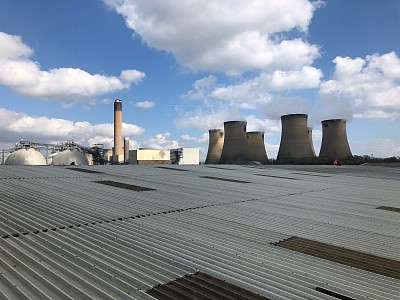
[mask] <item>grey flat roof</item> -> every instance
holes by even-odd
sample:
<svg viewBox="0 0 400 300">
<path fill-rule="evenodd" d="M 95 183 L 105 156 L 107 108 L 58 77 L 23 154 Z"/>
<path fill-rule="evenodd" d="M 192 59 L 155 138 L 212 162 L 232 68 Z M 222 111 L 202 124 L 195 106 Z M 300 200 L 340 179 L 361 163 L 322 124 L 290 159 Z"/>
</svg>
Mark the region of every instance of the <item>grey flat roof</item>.
<svg viewBox="0 0 400 300">
<path fill-rule="evenodd" d="M 80 166 L 79 168 L 102 173 L 77 172 L 69 167 L 42 166 L 44 167 L 0 165 L 0 299 L 156 299 L 146 293 L 154 287 L 197 272 L 207 274 L 270 299 L 336 299 L 322 291 L 326 290 L 355 299 L 400 299 L 400 280 L 323 258 L 276 246 L 280 242 L 296 237 L 377 256 L 396 262 L 400 262 L 400 212 L 378 209 L 378 207 L 400 208 L 400 168 L 379 166 L 173 166 L 164 169 L 157 166 Z M 99 184 L 95 181 L 109 181 L 121 183 L 115 186 Z M 137 186 L 155 190 L 137 191 L 125 187 Z M 172 168 L 187 171 L 176 172 Z"/>
</svg>

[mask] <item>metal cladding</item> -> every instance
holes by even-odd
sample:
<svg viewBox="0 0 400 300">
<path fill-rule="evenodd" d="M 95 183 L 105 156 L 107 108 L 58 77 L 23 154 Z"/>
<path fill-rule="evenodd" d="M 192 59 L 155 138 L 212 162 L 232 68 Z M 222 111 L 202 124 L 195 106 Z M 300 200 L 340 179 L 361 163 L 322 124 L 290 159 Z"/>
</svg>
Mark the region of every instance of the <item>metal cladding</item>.
<svg viewBox="0 0 400 300">
<path fill-rule="evenodd" d="M 125 137 L 124 140 L 124 159 L 125 163 L 129 162 L 129 153 L 130 141 L 128 137 Z"/>
<path fill-rule="evenodd" d="M 310 142 L 314 157 L 315 155 L 316 157 L 316 155 L 313 142 L 312 132 L 312 128 L 310 127 L 308 127 L 308 131 L 309 141 Z"/>
<path fill-rule="evenodd" d="M 309 158 L 315 156 L 309 136 L 309 131 L 307 125 L 307 120 L 308 116 L 305 114 L 290 114 L 281 116 L 282 130 L 279 152 L 278 151 L 277 160 L 283 161 L 288 159 L 305 158 Z"/>
<path fill-rule="evenodd" d="M 51 165 L 72 165 L 70 164 L 77 165 L 89 165 L 88 160 L 83 152 L 78 150 L 79 149 L 67 149 L 63 151 L 58 153 L 56 153 L 55 157 L 54 155 L 52 160 Z"/>
<path fill-rule="evenodd" d="M 220 129 L 213 129 L 209 130 L 209 144 L 207 156 L 205 162 L 205 164 L 219 164 L 224 143 L 224 132 Z"/>
<path fill-rule="evenodd" d="M 329 120 L 325 120 L 321 122 L 322 124 L 323 134 L 320 153 L 319 157 L 323 158 L 338 159 L 344 158 L 352 155 L 349 145 L 347 137 L 346 128 L 346 120 L 342 119 L 333 119 Z"/>
<path fill-rule="evenodd" d="M 229 121 L 224 123 L 224 143 L 221 154 L 220 164 L 248 164 L 249 161 L 247 153 L 248 153 L 247 140 L 246 129 L 247 121 Z"/>
<path fill-rule="evenodd" d="M 258 162 L 262 164 L 266 164 L 268 163 L 268 159 L 267 154 L 265 149 L 264 138 L 264 132 L 249 132 L 247 133 L 248 155 L 249 161 Z"/>
<path fill-rule="evenodd" d="M 117 98 L 114 102 L 114 151 L 113 155 L 123 155 L 122 144 L 122 101 L 118 99 Z"/>
<path fill-rule="evenodd" d="M 5 161 L 6 166 L 7 165 L 46 165 L 46 160 L 42 154 L 38 151 L 33 148 L 24 148 L 15 151 L 10 154 Z"/>
</svg>

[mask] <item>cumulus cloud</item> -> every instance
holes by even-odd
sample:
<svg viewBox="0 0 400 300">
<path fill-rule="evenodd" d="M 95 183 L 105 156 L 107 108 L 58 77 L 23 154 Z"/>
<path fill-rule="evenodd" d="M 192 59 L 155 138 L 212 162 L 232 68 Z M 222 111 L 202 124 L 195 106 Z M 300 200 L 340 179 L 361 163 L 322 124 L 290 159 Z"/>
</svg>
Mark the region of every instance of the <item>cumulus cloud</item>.
<svg viewBox="0 0 400 300">
<path fill-rule="evenodd" d="M 133 83 L 138 83 L 145 77 L 145 73 L 135 70 L 123 70 L 119 77 L 96 74 L 91 74 L 83 70 L 76 68 L 58 68 L 47 70 L 42 70 L 39 63 L 30 59 L 34 51 L 30 47 L 23 43 L 21 37 L 0 32 L 0 84 L 7 86 L 19 93 L 24 95 L 49 99 L 68 99 L 76 101 L 79 99 L 96 96 L 125 89 L 130 88 Z"/>
<path fill-rule="evenodd" d="M 312 63 L 315 58 L 319 56 L 319 51 L 317 45 L 311 45 L 298 37 L 290 39 L 277 39 L 277 33 L 288 32 L 300 34 L 306 33 L 314 12 L 321 3 L 320 1 L 312 2 L 305 0 L 258 1 L 254 0 L 245 1 L 235 0 L 230 1 L 200 0 L 189 1 L 181 0 L 158 1 L 136 0 L 102 0 L 125 18 L 127 26 L 140 36 L 148 46 L 173 53 L 180 64 L 193 70 L 221 71 L 233 75 L 249 70 L 258 70 L 275 67 L 286 69 L 297 69 Z"/>
<path fill-rule="evenodd" d="M 353 154 L 360 155 L 372 155 L 375 157 L 382 157 L 382 158 L 386 157 L 399 156 L 400 150 L 400 140 L 395 140 L 388 138 L 380 138 L 370 141 L 357 141 L 352 144 L 352 150 Z"/>
<path fill-rule="evenodd" d="M 186 134 L 181 135 L 181 140 L 182 144 L 189 143 L 197 143 L 199 144 L 208 143 L 208 133 L 204 133 L 201 137 L 196 137 Z"/>
<path fill-rule="evenodd" d="M 179 148 L 180 146 L 178 141 L 172 139 L 171 137 L 171 133 L 167 132 L 163 133 L 161 133 L 154 136 L 140 143 L 140 147 L 144 148 L 161 149 L 166 149 Z"/>
<path fill-rule="evenodd" d="M 93 124 L 85 121 L 75 122 L 69 120 L 54 118 L 50 118 L 42 116 L 30 116 L 24 113 L 19 113 L 15 111 L 0 108 L 0 134 L 4 143 L 14 143 L 21 139 L 32 140 L 43 143 L 56 142 L 62 142 L 66 140 L 73 140 L 77 143 L 88 147 L 94 143 L 103 143 L 106 148 L 111 148 L 113 144 L 113 123 Z M 123 123 L 122 128 L 124 136 L 134 136 L 141 135 L 145 130 L 137 125 Z"/>
<path fill-rule="evenodd" d="M 145 109 L 149 109 L 155 107 L 156 103 L 152 101 L 144 101 L 140 102 L 137 102 L 133 105 L 135 105 L 135 107 Z"/>
<path fill-rule="evenodd" d="M 380 118 L 388 118 L 400 120 L 400 59 L 394 51 L 383 55 L 376 54 L 369 55 L 364 58 L 336 57 L 333 61 L 335 64 L 335 71 L 332 79 L 322 83 L 319 96 L 321 102 L 325 107 L 325 115 L 329 117 L 335 112 L 335 117 Z"/>
</svg>

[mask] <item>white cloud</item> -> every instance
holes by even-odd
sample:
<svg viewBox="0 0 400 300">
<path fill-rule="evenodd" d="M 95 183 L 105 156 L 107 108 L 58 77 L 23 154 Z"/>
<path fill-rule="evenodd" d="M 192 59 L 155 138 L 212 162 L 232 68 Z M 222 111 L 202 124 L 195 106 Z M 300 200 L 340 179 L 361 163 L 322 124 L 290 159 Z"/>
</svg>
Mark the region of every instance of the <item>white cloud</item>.
<svg viewBox="0 0 400 300">
<path fill-rule="evenodd" d="M 21 139 L 31 140 L 43 143 L 48 143 L 53 141 L 58 142 L 62 142 L 66 140 L 73 140 L 77 143 L 85 146 L 89 146 L 94 143 L 103 143 L 106 148 L 112 147 L 113 143 L 113 124 L 109 123 L 99 124 L 93 124 L 84 121 L 80 122 L 75 122 L 68 120 L 54 118 L 30 116 L 24 113 L 20 113 L 2 108 L 0 108 L 0 134 L 4 143 L 17 142 Z M 123 123 L 122 128 L 124 136 L 132 136 L 141 135 L 145 130 L 137 125 Z"/>
<path fill-rule="evenodd" d="M 320 96 L 322 104 L 325 106 L 325 114 L 329 116 L 329 112 L 336 112 L 336 117 L 350 117 L 354 114 L 355 117 L 362 118 L 383 118 L 400 119 L 400 60 L 394 51 L 383 55 L 376 54 L 367 56 L 365 59 L 360 58 L 338 57 L 334 59 L 335 69 L 332 80 L 325 81 L 321 85 Z"/>
<path fill-rule="evenodd" d="M 166 149 L 179 148 L 180 146 L 178 141 L 171 139 L 171 134 L 168 132 L 164 132 L 166 133 L 161 133 L 154 136 L 140 143 L 140 147 L 144 148 L 159 149 Z"/>
<path fill-rule="evenodd" d="M 312 2 L 305 0 L 266 0 L 262 1 L 252 0 L 246 1 L 198 0 L 188 1 L 182 0 L 158 1 L 136 0 L 102 0 L 125 18 L 127 26 L 133 30 L 151 47 L 173 53 L 180 64 L 193 70 L 202 70 L 221 71 L 230 74 L 236 74 L 249 70 L 259 70 L 275 67 L 286 69 L 297 69 L 309 64 L 319 55 L 318 47 L 310 44 L 298 38 L 282 40 L 277 40 L 277 33 L 290 31 L 294 35 L 296 29 L 298 34 L 307 31 L 314 12 L 321 2 Z"/>
<path fill-rule="evenodd" d="M 216 128 L 223 128 L 223 122 L 231 120 L 242 120 L 243 118 L 237 110 L 221 107 L 217 109 L 210 111 L 205 111 L 199 107 L 193 111 L 183 113 L 180 118 L 175 121 L 176 125 L 179 129 L 195 129 L 206 130 Z"/>
<path fill-rule="evenodd" d="M 137 102 L 134 104 L 135 106 L 136 107 L 144 109 L 149 109 L 153 107 L 155 107 L 156 103 L 152 101 L 143 101 L 141 102 Z"/>
<path fill-rule="evenodd" d="M 139 83 L 146 75 L 138 70 L 122 70 L 120 77 L 112 76 L 106 76 L 98 74 L 91 74 L 83 70 L 76 68 L 58 68 L 47 70 L 42 70 L 39 63 L 30 59 L 34 51 L 22 42 L 21 37 L 0 32 L 0 84 L 7 86 L 19 93 L 24 95 L 44 98 L 49 99 L 67 99 L 75 101 L 84 98 L 96 96 L 129 88 L 132 83 Z"/>
<path fill-rule="evenodd" d="M 186 134 L 181 135 L 181 140 L 182 144 L 189 143 L 197 143 L 199 144 L 208 143 L 208 138 L 209 140 L 208 133 L 204 133 L 200 138 L 196 137 Z"/>
<path fill-rule="evenodd" d="M 357 141 L 352 144 L 352 153 L 356 155 L 371 155 L 371 154 L 375 157 L 379 157 L 383 158 L 385 157 L 400 156 L 400 141 L 387 138 L 380 138 L 370 141 Z"/>
<path fill-rule="evenodd" d="M 265 133 L 265 135 L 270 135 L 276 133 L 280 133 L 281 130 L 280 125 L 280 121 L 276 120 L 262 119 L 260 119 L 253 115 L 250 115 L 246 117 L 247 125 L 247 130 L 248 132 L 255 131 L 261 131 Z"/>
</svg>

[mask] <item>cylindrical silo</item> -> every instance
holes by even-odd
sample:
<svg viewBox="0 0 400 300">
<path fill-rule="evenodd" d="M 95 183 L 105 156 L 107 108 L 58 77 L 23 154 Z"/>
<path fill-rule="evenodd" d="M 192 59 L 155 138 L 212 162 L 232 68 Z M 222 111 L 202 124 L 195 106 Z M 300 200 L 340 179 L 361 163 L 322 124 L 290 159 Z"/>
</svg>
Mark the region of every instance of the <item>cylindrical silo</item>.
<svg viewBox="0 0 400 300">
<path fill-rule="evenodd" d="M 312 128 L 310 127 L 308 127 L 308 135 L 310 144 L 312 149 L 313 155 L 314 156 L 316 156 L 313 142 L 312 132 Z"/>
<path fill-rule="evenodd" d="M 224 132 L 220 129 L 210 129 L 209 132 L 209 145 L 207 155 L 205 162 L 205 164 L 219 164 L 224 143 Z"/>
<path fill-rule="evenodd" d="M 118 99 L 117 98 L 114 102 L 114 151 L 113 155 L 116 156 L 121 156 L 123 155 L 122 144 L 122 101 Z"/>
<path fill-rule="evenodd" d="M 294 159 L 306 158 L 310 158 L 315 156 L 312 146 L 310 142 L 309 133 L 307 125 L 307 120 L 308 116 L 305 114 L 290 114 L 281 116 L 282 129 L 280 145 L 279 151 L 277 157 L 277 161 L 283 161 Z"/>
<path fill-rule="evenodd" d="M 247 121 L 229 121 L 224 123 L 224 144 L 222 150 L 220 161 L 221 164 L 248 164 L 249 160 L 247 155 L 248 151 L 246 129 Z"/>
<path fill-rule="evenodd" d="M 337 159 L 341 159 L 352 155 L 349 145 L 347 137 L 346 128 L 346 120 L 342 119 L 333 119 L 329 120 L 325 120 L 321 122 L 322 124 L 323 133 L 321 147 L 319 157 L 324 158 Z"/>
<path fill-rule="evenodd" d="M 249 161 L 256 162 L 258 162 L 262 164 L 266 164 L 268 163 L 268 159 L 267 154 L 265 149 L 264 138 L 264 132 L 248 132 L 247 135 L 248 153 L 247 153 Z"/>
<path fill-rule="evenodd" d="M 124 162 L 127 163 L 129 162 L 129 153 L 130 141 L 128 137 L 125 137 L 124 140 Z"/>
</svg>

